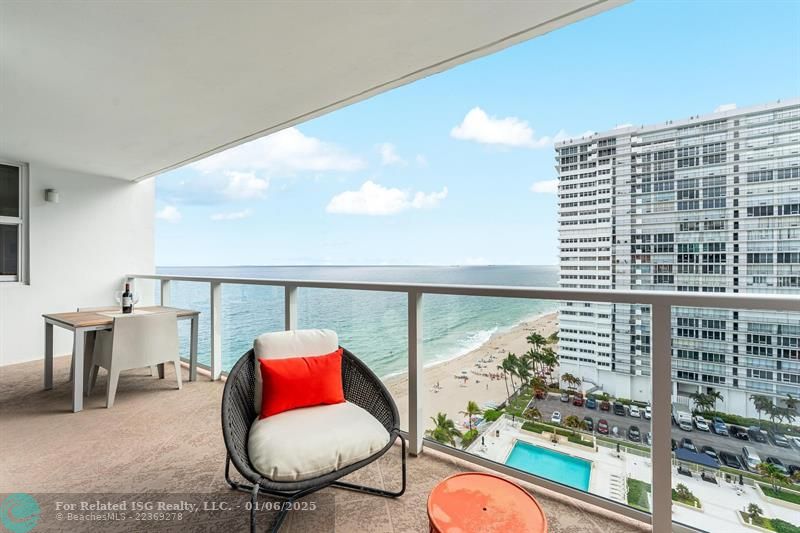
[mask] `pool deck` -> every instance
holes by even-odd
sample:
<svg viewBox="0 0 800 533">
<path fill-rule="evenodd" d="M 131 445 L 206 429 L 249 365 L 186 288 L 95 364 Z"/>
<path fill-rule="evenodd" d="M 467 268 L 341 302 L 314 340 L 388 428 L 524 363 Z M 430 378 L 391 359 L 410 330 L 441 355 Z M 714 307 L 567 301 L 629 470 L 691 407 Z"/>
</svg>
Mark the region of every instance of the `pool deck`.
<svg viewBox="0 0 800 533">
<path fill-rule="evenodd" d="M 486 444 L 482 446 L 480 437 L 467 448 L 469 452 L 500 463 L 505 463 L 516 442 L 520 441 L 590 461 L 592 465 L 588 492 L 626 504 L 626 481 L 627 477 L 651 483 L 652 465 L 650 458 L 623 452 L 617 455 L 615 448 L 600 446 L 595 449 L 565 442 L 556 444 L 541 435 L 522 430 L 522 423 L 503 416 L 482 431 Z M 704 510 L 695 510 L 679 505 L 673 505 L 673 520 L 709 531 L 756 531 L 743 525 L 739 520 L 737 512 L 746 508 L 749 503 L 757 503 L 769 518 L 778 518 L 797 524 L 800 513 L 797 509 L 766 500 L 754 487 L 727 482 L 718 477 L 719 486 L 700 480 L 698 473 L 691 478 L 677 474 L 677 468 L 672 467 L 672 486 L 684 483 L 701 501 Z M 499 438 L 495 435 L 499 429 Z"/>
<path fill-rule="evenodd" d="M 625 486 L 625 478 L 628 473 L 641 467 L 645 460 L 649 469 L 649 459 L 622 454 L 618 457 L 614 449 L 602 447 L 596 449 L 568 443 L 553 443 L 540 435 L 522 430 L 520 421 L 514 422 L 505 415 L 491 424 L 483 434 L 485 438 L 485 447 L 478 438 L 468 449 L 469 452 L 503 464 L 504 465 L 517 440 L 590 461 L 592 466 L 589 483 L 589 492 L 604 497 L 623 503 L 626 503 Z M 495 436 L 498 429 L 501 436 Z"/>
</svg>

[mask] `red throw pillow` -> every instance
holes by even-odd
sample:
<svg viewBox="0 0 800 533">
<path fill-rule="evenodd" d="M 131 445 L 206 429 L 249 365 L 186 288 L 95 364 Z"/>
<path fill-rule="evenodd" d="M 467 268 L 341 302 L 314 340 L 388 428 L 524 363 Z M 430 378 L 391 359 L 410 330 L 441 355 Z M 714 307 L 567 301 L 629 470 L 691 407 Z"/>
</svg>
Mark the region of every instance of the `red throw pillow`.
<svg viewBox="0 0 800 533">
<path fill-rule="evenodd" d="M 289 410 L 319 405 L 343 403 L 345 401 L 342 380 L 342 347 L 338 350 L 326 355 L 275 359 L 259 359 L 263 385 L 260 419 Z"/>
</svg>

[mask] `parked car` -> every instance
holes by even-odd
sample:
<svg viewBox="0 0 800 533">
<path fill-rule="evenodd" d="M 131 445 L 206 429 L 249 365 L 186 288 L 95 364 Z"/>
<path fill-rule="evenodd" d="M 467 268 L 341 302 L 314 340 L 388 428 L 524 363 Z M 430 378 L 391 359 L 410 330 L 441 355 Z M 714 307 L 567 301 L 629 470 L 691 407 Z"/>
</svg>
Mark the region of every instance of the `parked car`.
<svg viewBox="0 0 800 533">
<path fill-rule="evenodd" d="M 709 427 L 708 423 L 703 416 L 699 415 L 693 416 L 693 421 L 696 428 L 700 431 L 704 431 L 709 432 Z"/>
<path fill-rule="evenodd" d="M 650 405 L 647 405 L 644 410 L 644 417 L 646 420 L 650 420 L 652 417 L 652 410 Z"/>
<path fill-rule="evenodd" d="M 791 445 L 789 441 L 786 436 L 780 433 L 771 433 L 771 431 L 768 435 L 770 439 L 775 446 L 786 448 L 791 448 Z"/>
<path fill-rule="evenodd" d="M 793 443 L 795 447 L 799 450 L 800 450 L 800 437 L 796 436 L 790 436 L 792 437 L 788 437 L 788 440 Z"/>
<path fill-rule="evenodd" d="M 569 394 L 565 392 L 562 392 L 560 396 L 560 401 L 565 403 L 569 402 Z"/>
<path fill-rule="evenodd" d="M 627 433 L 627 438 L 634 442 L 641 442 L 641 434 L 639 428 L 636 426 L 629 426 Z"/>
<path fill-rule="evenodd" d="M 800 466 L 799 466 L 795 464 L 790 464 L 786 466 L 790 476 L 794 477 L 797 472 L 800 472 Z M 796 483 L 800 483 L 800 480 L 796 482 Z"/>
<path fill-rule="evenodd" d="M 625 407 L 623 404 L 619 403 L 614 403 L 613 408 L 613 413 L 616 415 L 621 416 L 625 416 Z"/>
<path fill-rule="evenodd" d="M 700 451 L 711 457 L 719 464 L 720 460 L 718 455 L 716 451 L 713 447 L 709 446 L 705 446 L 701 447 Z"/>
<path fill-rule="evenodd" d="M 763 443 L 767 443 L 767 436 L 765 431 L 756 426 L 752 426 L 747 429 L 747 434 L 749 435 L 750 439 L 756 442 Z"/>
<path fill-rule="evenodd" d="M 729 434 L 728 428 L 724 421 L 719 417 L 713 417 L 712 421 L 711 428 L 716 434 L 724 436 L 728 436 Z"/>
<path fill-rule="evenodd" d="M 609 426 L 607 420 L 603 419 L 598 420 L 597 428 L 597 432 L 601 434 L 607 435 L 609 432 Z"/>
<path fill-rule="evenodd" d="M 542 389 L 536 389 L 535 392 L 535 398 L 538 399 L 546 399 L 547 395 L 547 394 L 546 390 Z"/>
<path fill-rule="evenodd" d="M 582 396 L 580 396 L 576 395 L 573 400 L 572 404 L 579 407 L 583 406 L 584 402 L 584 400 Z"/>
<path fill-rule="evenodd" d="M 730 435 L 741 440 L 750 441 L 749 436 L 747 430 L 742 427 L 732 425 L 728 427 Z"/>
<path fill-rule="evenodd" d="M 562 419 L 561 414 L 559 411 L 554 411 L 552 414 L 551 418 L 551 422 L 556 424 L 560 424 Z"/>
<path fill-rule="evenodd" d="M 588 416 L 585 416 L 583 420 L 586 431 L 592 432 L 594 429 L 594 422 L 592 418 Z"/>
<path fill-rule="evenodd" d="M 761 462 L 760 456 L 758 454 L 755 449 L 749 446 L 744 446 L 742 449 L 742 455 L 745 462 L 745 466 L 752 471 L 756 471 L 758 466 Z"/>
<path fill-rule="evenodd" d="M 611 404 L 607 401 L 602 401 L 600 404 L 600 409 L 604 411 L 608 411 L 610 410 L 610 406 Z"/>
<path fill-rule="evenodd" d="M 639 407 L 633 404 L 628 407 L 628 412 L 629 416 L 637 418 L 641 418 L 641 411 Z"/>
<path fill-rule="evenodd" d="M 648 431 L 644 434 L 643 441 L 646 445 L 651 446 L 652 444 L 652 433 Z"/>
<path fill-rule="evenodd" d="M 737 469 L 744 470 L 744 468 L 738 456 L 728 452 L 719 452 L 719 457 L 722 464 L 728 467 Z"/>
<path fill-rule="evenodd" d="M 774 465 L 779 471 L 784 474 L 788 474 L 788 470 L 784 463 L 778 458 L 773 456 L 768 456 L 765 460 L 766 463 Z"/>
<path fill-rule="evenodd" d="M 697 453 L 697 449 L 693 442 L 690 438 L 682 438 L 680 442 L 680 447 Z"/>
<path fill-rule="evenodd" d="M 596 399 L 589 397 L 586 401 L 586 408 L 591 409 L 596 409 L 597 407 L 597 403 Z"/>
</svg>

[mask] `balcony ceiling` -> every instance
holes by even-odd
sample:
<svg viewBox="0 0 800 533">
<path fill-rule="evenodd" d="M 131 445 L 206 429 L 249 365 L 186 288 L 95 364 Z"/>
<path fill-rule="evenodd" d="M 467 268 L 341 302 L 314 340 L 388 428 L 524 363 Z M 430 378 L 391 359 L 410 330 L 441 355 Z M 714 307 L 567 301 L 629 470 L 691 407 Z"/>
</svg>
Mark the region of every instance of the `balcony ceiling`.
<svg viewBox="0 0 800 533">
<path fill-rule="evenodd" d="M 270 133 L 528 39 L 621 4 L 626 0 L 571 0 L 436 2 L 417 1 L 237 2 L 135 2 L 53 1 L 23 2 L 0 0 L 0 155 L 8 158 L 129 180 L 145 178 Z"/>
</svg>

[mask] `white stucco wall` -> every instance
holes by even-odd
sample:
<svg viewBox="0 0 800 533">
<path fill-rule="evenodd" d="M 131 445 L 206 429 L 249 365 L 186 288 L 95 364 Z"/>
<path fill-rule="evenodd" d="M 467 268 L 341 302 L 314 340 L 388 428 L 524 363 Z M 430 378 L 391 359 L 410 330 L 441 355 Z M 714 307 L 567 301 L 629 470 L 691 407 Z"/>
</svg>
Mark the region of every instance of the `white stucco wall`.
<svg viewBox="0 0 800 533">
<path fill-rule="evenodd" d="M 0 366 L 43 358 L 44 338 L 43 313 L 73 311 L 79 306 L 114 305 L 114 291 L 120 287 L 125 274 L 154 272 L 154 179 L 136 183 L 61 170 L 41 165 L 30 164 L 30 285 L 0 283 Z M 56 327 L 54 354 L 59 355 L 71 353 L 72 335 Z M 56 204 L 44 202 L 44 191 L 48 188 L 58 189 L 61 203 Z"/>
</svg>

